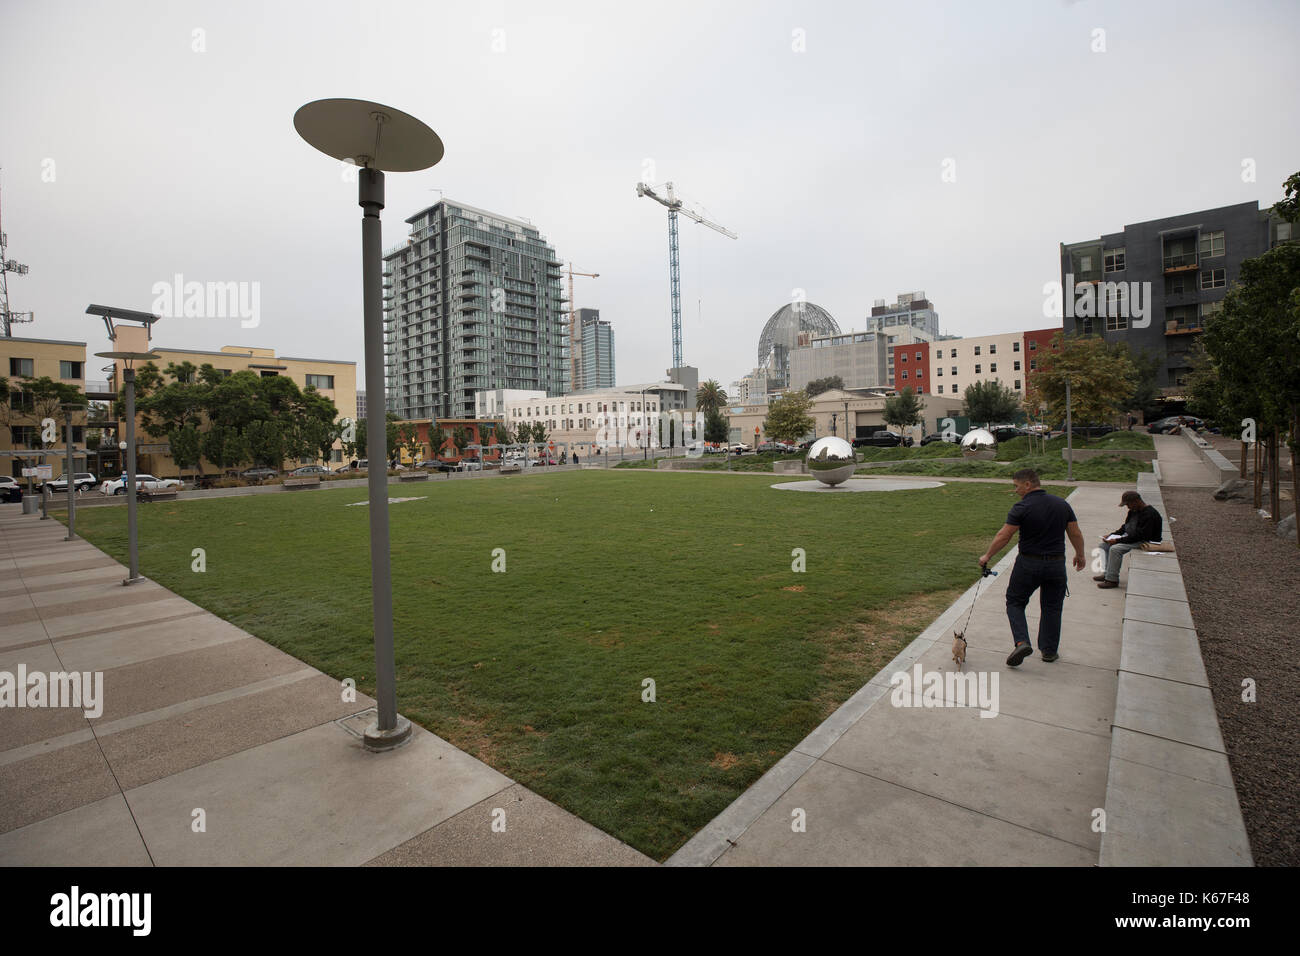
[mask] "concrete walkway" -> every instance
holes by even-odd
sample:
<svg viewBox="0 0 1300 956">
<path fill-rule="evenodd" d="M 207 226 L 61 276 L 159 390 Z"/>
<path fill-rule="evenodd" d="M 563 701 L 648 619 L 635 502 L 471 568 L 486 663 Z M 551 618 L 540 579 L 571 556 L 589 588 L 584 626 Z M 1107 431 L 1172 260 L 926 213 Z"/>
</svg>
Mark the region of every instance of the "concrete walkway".
<svg viewBox="0 0 1300 956">
<path fill-rule="evenodd" d="M 895 672 L 953 673 L 952 631 L 967 616 L 973 587 L 879 674 L 668 861 L 670 865 L 1096 865 L 1102 836 L 1093 830 L 1094 809 L 1104 807 L 1115 710 L 1125 589 L 1099 590 L 1091 579 L 1095 571 L 1070 572 L 1058 662 L 1042 663 L 1037 651 L 1017 669 L 1004 664 L 1012 645 L 1004 609 L 1013 550 L 998 566 L 999 576 L 983 583 L 969 627 L 966 673 L 983 674 L 991 691 L 997 679 L 997 717 L 984 718 L 973 700 L 959 707 L 953 686 L 943 689 L 944 706 L 920 706 L 922 694 L 897 694 L 889 679 Z M 1122 522 L 1116 489 L 1084 487 L 1069 496 L 1089 547 Z M 1037 631 L 1036 597 L 1028 610 L 1031 635 Z M 895 695 L 913 706 L 895 706 Z"/>
<path fill-rule="evenodd" d="M 0 673 L 85 671 L 103 674 L 103 713 L 89 720 L 80 707 L 0 708 L 0 865 L 388 865 L 648 865 L 651 860 L 416 726 L 413 741 L 390 754 L 370 754 L 359 743 L 372 701 L 363 695 L 348 703 L 336 681 L 150 581 L 123 588 L 124 567 L 83 540 L 65 541 L 66 529 L 59 522 L 21 515 L 18 504 L 0 508 Z"/>
<path fill-rule="evenodd" d="M 1168 488 L 1217 488 L 1220 481 L 1205 462 L 1189 445 L 1186 439 L 1179 435 L 1153 434 L 1159 467 L 1159 485 Z"/>
</svg>

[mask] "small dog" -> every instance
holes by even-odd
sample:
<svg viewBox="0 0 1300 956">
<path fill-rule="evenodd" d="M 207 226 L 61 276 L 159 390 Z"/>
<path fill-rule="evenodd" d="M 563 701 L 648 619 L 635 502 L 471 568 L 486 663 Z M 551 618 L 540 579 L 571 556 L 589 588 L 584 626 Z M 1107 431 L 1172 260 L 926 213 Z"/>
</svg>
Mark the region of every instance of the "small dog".
<svg viewBox="0 0 1300 956">
<path fill-rule="evenodd" d="M 966 658 L 966 653 L 967 643 L 961 631 L 954 631 L 954 638 L 952 648 L 952 656 L 959 670 L 961 670 Z"/>
</svg>

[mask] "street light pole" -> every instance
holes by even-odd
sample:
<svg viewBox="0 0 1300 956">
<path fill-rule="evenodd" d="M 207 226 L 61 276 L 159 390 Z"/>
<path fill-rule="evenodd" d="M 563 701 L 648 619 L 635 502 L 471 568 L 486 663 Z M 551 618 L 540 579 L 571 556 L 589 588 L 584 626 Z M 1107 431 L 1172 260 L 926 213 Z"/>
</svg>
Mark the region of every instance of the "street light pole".
<svg viewBox="0 0 1300 956">
<path fill-rule="evenodd" d="M 376 681 L 377 721 L 366 729 L 362 742 L 369 751 L 389 750 L 410 739 L 411 722 L 397 714 L 387 483 L 386 413 L 382 316 L 382 248 L 380 212 L 384 205 L 384 171 L 414 171 L 430 168 L 443 158 L 443 143 L 434 131 L 413 116 L 380 104 L 355 99 L 323 99 L 301 106 L 294 116 L 294 127 L 307 143 L 330 156 L 358 167 L 358 201 L 362 208 L 363 321 L 367 398 L 369 512 Z"/>
<path fill-rule="evenodd" d="M 75 495 L 76 491 L 75 476 L 73 469 L 73 447 L 72 415 L 74 411 L 82 406 L 74 404 L 66 404 L 62 406 L 65 413 L 66 444 L 67 448 L 66 455 L 65 476 L 67 483 L 68 532 L 65 540 L 70 541 L 75 539 Z"/>
<path fill-rule="evenodd" d="M 1071 393 L 1071 386 L 1069 378 L 1065 378 L 1066 415 L 1067 457 L 1067 480 L 1073 481 L 1072 469 L 1073 465 L 1072 424 Z"/>
</svg>

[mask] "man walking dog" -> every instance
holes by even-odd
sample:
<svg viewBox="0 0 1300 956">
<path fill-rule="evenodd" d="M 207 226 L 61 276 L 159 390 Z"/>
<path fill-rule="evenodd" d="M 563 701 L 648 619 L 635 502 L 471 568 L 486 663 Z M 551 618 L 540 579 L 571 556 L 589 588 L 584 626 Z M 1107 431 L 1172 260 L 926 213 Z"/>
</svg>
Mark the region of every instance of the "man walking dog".
<svg viewBox="0 0 1300 956">
<path fill-rule="evenodd" d="M 1024 609 L 1034 591 L 1039 589 L 1041 614 L 1038 632 L 1038 645 L 1043 662 L 1057 661 L 1063 604 L 1067 591 L 1067 571 L 1065 563 L 1065 540 L 1067 536 L 1074 549 L 1073 567 L 1077 570 L 1085 569 L 1084 540 L 1072 508 L 1065 500 L 1042 491 L 1038 474 L 1032 469 L 1022 469 L 1011 476 L 1020 500 L 1011 509 L 1004 524 L 979 562 L 983 568 L 1019 533 L 1019 551 L 1008 585 L 1006 597 L 1007 614 L 1015 647 L 1006 662 L 1014 668 L 1033 653 Z"/>
</svg>

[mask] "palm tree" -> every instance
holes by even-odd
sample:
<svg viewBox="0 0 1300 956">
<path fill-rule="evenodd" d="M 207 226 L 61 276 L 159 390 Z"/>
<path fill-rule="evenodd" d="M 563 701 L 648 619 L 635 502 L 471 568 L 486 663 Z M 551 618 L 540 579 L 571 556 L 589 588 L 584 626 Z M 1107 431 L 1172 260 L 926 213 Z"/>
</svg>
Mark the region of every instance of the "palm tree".
<svg viewBox="0 0 1300 956">
<path fill-rule="evenodd" d="M 698 387 L 696 397 L 697 408 L 707 413 L 717 411 L 729 401 L 725 392 L 716 380 L 710 379 Z"/>
</svg>

